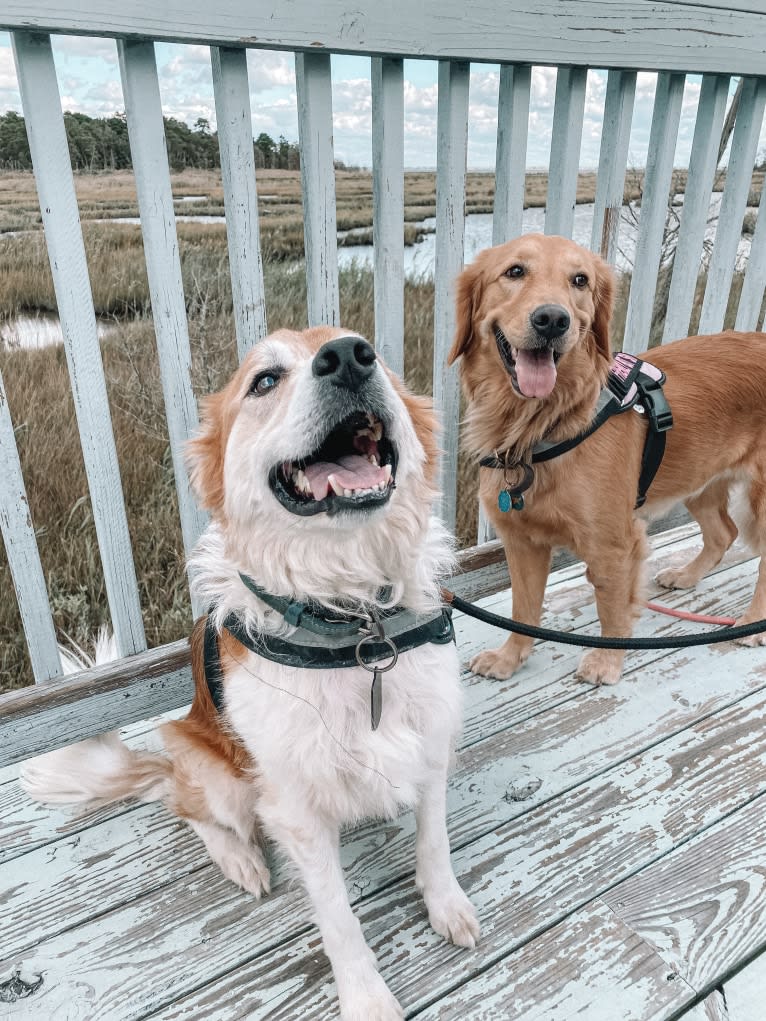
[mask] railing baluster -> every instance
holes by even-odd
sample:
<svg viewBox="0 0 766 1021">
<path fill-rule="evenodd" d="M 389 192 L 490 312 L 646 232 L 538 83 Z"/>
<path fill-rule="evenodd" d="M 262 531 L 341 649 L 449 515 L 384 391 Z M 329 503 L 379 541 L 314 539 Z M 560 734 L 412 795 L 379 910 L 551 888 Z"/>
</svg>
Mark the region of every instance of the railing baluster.
<svg viewBox="0 0 766 1021">
<path fill-rule="evenodd" d="M 371 58 L 372 116 L 374 291 L 376 348 L 387 365 L 398 374 L 404 373 L 404 278 L 403 261 L 404 177 L 403 60 L 389 58 Z"/>
<path fill-rule="evenodd" d="M 0 374 L 0 499 L 0 528 L 15 590 L 35 681 L 39 682 L 58 676 L 62 672 L 44 576 L 32 522 L 7 399 L 2 378 Z"/>
<path fill-rule="evenodd" d="M 460 397 L 456 366 L 447 367 L 447 356 L 456 329 L 454 283 L 464 266 L 465 196 L 469 80 L 470 64 L 464 61 L 440 61 L 438 85 L 437 147 L 435 293 L 434 318 L 435 328 L 433 386 L 435 406 L 441 417 L 443 454 L 439 486 L 442 492 L 441 515 L 448 527 L 454 528 L 456 519 L 456 484 Z"/>
<path fill-rule="evenodd" d="M 191 356 L 180 260 L 154 47 L 150 41 L 117 40 L 133 167 L 135 177 L 162 383 L 184 546 L 188 555 L 208 521 L 205 513 L 198 508 L 192 491 L 183 456 L 184 444 L 199 426 L 191 376 Z"/>
<path fill-rule="evenodd" d="M 731 147 L 714 246 L 708 274 L 699 327 L 700 334 L 717 332 L 723 327 L 736 261 L 736 257 L 749 191 L 766 101 L 766 79 L 749 78 L 744 83 L 731 142 Z"/>
<path fill-rule="evenodd" d="M 663 239 L 667 216 L 667 208 L 685 79 L 683 74 L 662 72 L 658 75 L 648 150 L 632 279 L 628 305 L 623 350 L 634 353 L 648 348 L 653 307 Z"/>
<path fill-rule="evenodd" d="M 23 110 L 27 129 L 72 388 L 113 630 L 119 650 L 125 656 L 146 648 L 137 584 L 107 395 L 88 270 L 50 40 L 48 35 L 19 31 L 13 34 L 13 45 Z"/>
<path fill-rule="evenodd" d="M 330 54 L 313 52 L 295 54 L 304 224 L 309 325 L 340 324 L 337 253 L 337 243 Z"/>
<path fill-rule="evenodd" d="M 211 59 L 226 216 L 226 225 L 238 354 L 241 361 L 254 344 L 267 333 L 257 198 L 257 193 L 246 50 L 211 47 Z"/>
<path fill-rule="evenodd" d="M 524 204 L 531 73 L 531 66 L 502 65 L 500 71 L 494 205 L 493 218 L 493 245 L 501 244 L 521 234 Z"/>
<path fill-rule="evenodd" d="M 766 285 L 766 216 L 762 216 L 759 211 L 746 268 L 746 272 L 738 306 L 735 329 L 742 331 L 751 331 L 756 329 Z M 766 199 L 763 204 L 766 208 Z"/>
<path fill-rule="evenodd" d="M 531 66 L 501 65 L 498 104 L 498 120 L 492 241 L 493 245 L 498 245 L 521 234 L 522 230 L 525 188 L 531 73 Z M 494 539 L 495 533 L 479 505 L 477 542 L 482 543 Z"/>
<path fill-rule="evenodd" d="M 687 335 L 693 307 L 717 161 L 718 149 L 725 112 L 729 86 L 729 77 L 705 75 L 702 82 L 677 244 L 674 256 L 672 277 L 669 292 L 663 338 L 663 343 Z"/>
<path fill-rule="evenodd" d="M 584 113 L 587 68 L 559 68 L 557 75 L 549 169 L 549 177 L 544 230 L 546 234 L 572 236 Z"/>
<path fill-rule="evenodd" d="M 620 218 L 624 200 L 625 180 L 636 85 L 637 72 L 610 70 L 608 74 L 600 152 L 591 240 L 591 250 L 600 254 L 611 266 L 616 262 Z"/>
</svg>

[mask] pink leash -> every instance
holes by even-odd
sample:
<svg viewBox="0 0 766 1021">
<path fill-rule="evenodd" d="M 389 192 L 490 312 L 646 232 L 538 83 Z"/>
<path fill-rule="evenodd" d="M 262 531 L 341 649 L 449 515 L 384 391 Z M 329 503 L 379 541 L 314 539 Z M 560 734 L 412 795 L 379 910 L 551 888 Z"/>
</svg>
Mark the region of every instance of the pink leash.
<svg viewBox="0 0 766 1021">
<path fill-rule="evenodd" d="M 735 618 L 720 616 L 700 614 L 671 608 L 652 602 L 647 602 L 646 605 L 650 610 L 685 620 L 706 624 L 732 626 L 736 623 Z"/>
</svg>

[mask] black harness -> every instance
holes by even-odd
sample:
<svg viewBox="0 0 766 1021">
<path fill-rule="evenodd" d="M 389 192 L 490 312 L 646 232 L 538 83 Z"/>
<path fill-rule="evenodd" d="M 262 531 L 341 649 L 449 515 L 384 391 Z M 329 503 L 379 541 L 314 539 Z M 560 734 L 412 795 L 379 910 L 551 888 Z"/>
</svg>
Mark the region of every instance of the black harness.
<svg viewBox="0 0 766 1021">
<path fill-rule="evenodd" d="M 672 412 L 662 388 L 666 380 L 665 374 L 655 366 L 627 353 L 616 355 L 609 372 L 606 385 L 601 391 L 591 423 L 576 437 L 553 443 L 542 439 L 534 445 L 528 461 L 511 449 L 480 459 L 479 466 L 503 470 L 505 484 L 498 497 L 498 505 L 501 511 L 524 510 L 524 492 L 529 489 L 534 480 L 533 464 L 542 463 L 564 454 L 584 441 L 612 417 L 633 408 L 646 417 L 648 427 L 637 490 L 636 510 L 645 503 L 648 490 L 662 462 L 666 443 L 666 434 L 673 424 Z"/>
<path fill-rule="evenodd" d="M 253 594 L 281 614 L 294 631 L 284 638 L 260 632 L 253 638 L 236 613 L 228 615 L 221 626 L 239 643 L 256 655 L 290 667 L 317 669 L 362 667 L 372 673 L 371 700 L 371 722 L 373 730 L 377 728 L 382 710 L 382 674 L 393 668 L 400 654 L 429 643 L 442 645 L 455 641 L 451 609 L 445 606 L 435 613 L 423 616 L 401 607 L 379 611 L 373 608 L 359 613 L 340 614 L 317 603 L 294 601 L 268 593 L 246 576 L 240 575 L 243 582 Z M 218 633 L 211 616 L 207 616 L 204 635 L 204 665 L 206 681 L 214 704 L 220 713 L 223 706 L 223 688 Z"/>
</svg>

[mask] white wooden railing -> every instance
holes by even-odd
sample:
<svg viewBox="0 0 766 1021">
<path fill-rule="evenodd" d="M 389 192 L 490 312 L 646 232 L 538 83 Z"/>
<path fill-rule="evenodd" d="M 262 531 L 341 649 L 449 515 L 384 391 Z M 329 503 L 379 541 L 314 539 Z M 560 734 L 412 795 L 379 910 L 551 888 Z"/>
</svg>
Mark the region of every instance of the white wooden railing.
<svg viewBox="0 0 766 1021">
<path fill-rule="evenodd" d="M 444 424 L 443 515 L 450 525 L 455 521 L 459 399 L 457 375 L 445 362 L 454 327 L 453 282 L 463 265 L 465 184 L 470 61 L 501 63 L 493 237 L 495 244 L 521 232 L 530 94 L 530 64 L 558 65 L 545 226 L 546 233 L 572 234 L 588 67 L 609 69 L 591 246 L 614 263 L 638 69 L 659 71 L 624 342 L 626 350 L 642 350 L 649 332 L 686 74 L 703 73 L 664 338 L 688 333 L 731 75 L 745 75 L 702 312 L 701 331 L 718 330 L 723 324 L 766 99 L 766 1 L 740 0 L 724 5 L 705 0 L 444 0 L 345 1 L 192 0 L 158 3 L 102 0 L 4 0 L 0 28 L 11 32 L 113 625 L 122 658 L 117 664 L 0 698 L 0 764 L 183 704 L 190 695 L 188 657 L 184 642 L 147 652 L 82 236 L 49 33 L 114 36 L 118 51 L 185 548 L 190 550 L 205 522 L 190 492 L 181 450 L 198 421 L 191 385 L 189 340 L 154 48 L 158 40 L 210 45 L 225 203 L 238 352 L 241 356 L 267 332 L 245 47 L 295 51 L 302 175 L 309 322 L 338 323 L 339 311 L 330 52 L 365 54 L 371 57 L 374 206 L 375 325 L 381 354 L 394 369 L 403 369 L 403 57 L 439 59 L 435 300 L 434 396 Z M 0 381 L 0 522 L 36 681 L 50 680 L 60 673 L 54 630 L 5 394 Z M 736 322 L 737 328 L 755 328 L 766 283 L 766 228 L 763 215 L 757 223 Z M 493 547 L 468 555 L 483 580 L 464 583 L 474 594 L 503 577 Z"/>
</svg>

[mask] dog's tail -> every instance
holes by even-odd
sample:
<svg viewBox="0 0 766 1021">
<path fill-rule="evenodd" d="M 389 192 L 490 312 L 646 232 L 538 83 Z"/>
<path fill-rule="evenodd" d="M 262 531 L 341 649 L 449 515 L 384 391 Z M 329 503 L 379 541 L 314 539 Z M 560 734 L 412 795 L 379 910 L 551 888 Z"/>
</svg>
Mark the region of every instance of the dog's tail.
<svg viewBox="0 0 766 1021">
<path fill-rule="evenodd" d="M 45 754 L 30 760 L 21 769 L 21 785 L 31 799 L 47 803 L 90 803 L 94 805 L 103 805 L 130 797 L 137 797 L 146 802 L 161 800 L 166 796 L 173 776 L 173 767 L 170 760 L 159 754 L 129 749 L 114 731 Z"/>
<path fill-rule="evenodd" d="M 53 804 L 89 803 L 94 806 L 106 804 L 134 796 L 148 802 L 164 799 L 170 788 L 173 774 L 172 761 L 159 754 L 129 749 L 114 731 L 39 756 L 25 763 L 21 771 L 21 784 L 28 796 L 37 801 Z M 60 646 L 60 655 L 64 672 L 68 674 L 118 658 L 116 646 L 108 632 L 101 630 L 97 638 L 94 657 L 90 656 L 74 643 L 72 650 Z"/>
</svg>

